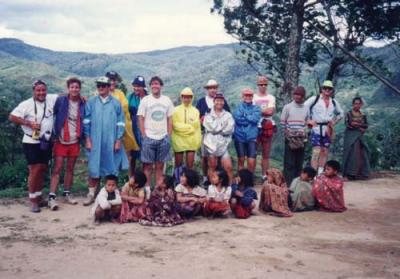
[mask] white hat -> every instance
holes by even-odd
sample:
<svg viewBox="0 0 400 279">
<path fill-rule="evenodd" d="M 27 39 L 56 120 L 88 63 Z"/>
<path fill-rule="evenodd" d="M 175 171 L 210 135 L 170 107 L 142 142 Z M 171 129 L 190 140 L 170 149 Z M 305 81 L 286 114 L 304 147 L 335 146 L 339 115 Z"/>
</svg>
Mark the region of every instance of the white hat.
<svg viewBox="0 0 400 279">
<path fill-rule="evenodd" d="M 212 79 L 210 79 L 204 87 L 205 88 L 214 87 L 218 87 L 219 85 L 217 81 Z"/>
<path fill-rule="evenodd" d="M 104 76 L 100 77 L 96 80 L 96 83 L 109 84 L 110 84 L 110 81 L 108 77 Z"/>
</svg>

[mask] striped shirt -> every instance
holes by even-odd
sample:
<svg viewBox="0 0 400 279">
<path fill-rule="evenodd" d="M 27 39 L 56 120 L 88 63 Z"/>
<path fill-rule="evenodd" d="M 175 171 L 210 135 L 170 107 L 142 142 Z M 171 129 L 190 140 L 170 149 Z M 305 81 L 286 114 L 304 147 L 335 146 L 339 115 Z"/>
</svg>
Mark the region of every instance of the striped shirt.
<svg viewBox="0 0 400 279">
<path fill-rule="evenodd" d="M 302 131 L 304 132 L 306 128 L 306 121 L 308 120 L 309 116 L 309 112 L 308 107 L 304 106 L 304 104 L 298 104 L 294 101 L 292 101 L 292 102 L 284 106 L 283 110 L 282 111 L 280 119 L 280 123 L 283 129 L 291 131 Z"/>
</svg>

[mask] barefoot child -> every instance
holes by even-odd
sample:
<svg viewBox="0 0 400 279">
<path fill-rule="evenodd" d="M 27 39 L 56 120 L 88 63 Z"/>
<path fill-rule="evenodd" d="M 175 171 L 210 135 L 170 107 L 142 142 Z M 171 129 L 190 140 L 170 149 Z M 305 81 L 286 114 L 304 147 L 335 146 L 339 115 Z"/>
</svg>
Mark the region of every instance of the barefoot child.
<svg viewBox="0 0 400 279">
<path fill-rule="evenodd" d="M 329 160 L 325 165 L 324 172 L 315 179 L 313 186 L 312 193 L 316 200 L 318 210 L 333 212 L 342 212 L 346 210 L 344 199 L 343 186 L 343 182 L 342 178 L 338 176 L 340 169 L 340 163 L 334 160 Z"/>
<path fill-rule="evenodd" d="M 119 191 L 117 187 L 118 178 L 114 175 L 107 175 L 105 178 L 105 185 L 100 191 L 97 196 L 93 207 L 92 212 L 95 218 L 95 224 L 100 224 L 101 221 L 107 220 L 116 221 L 120 213 L 121 207 L 121 197 Z"/>
<path fill-rule="evenodd" d="M 257 193 L 253 188 L 254 184 L 254 174 L 247 169 L 242 169 L 238 171 L 238 176 L 236 179 L 238 184 L 233 184 L 232 187 L 231 199 L 229 201 L 231 209 L 236 218 L 247 218 L 251 216 L 252 210 L 256 207 Z"/>
<path fill-rule="evenodd" d="M 291 184 L 289 190 L 289 201 L 290 207 L 293 212 L 300 211 L 313 210 L 315 206 L 315 201 L 312 195 L 312 182 L 316 174 L 316 170 L 311 167 L 305 167 L 301 172 L 300 176 L 294 179 Z"/>
<path fill-rule="evenodd" d="M 162 179 L 162 183 L 157 186 L 152 192 L 146 210 L 146 216 L 138 222 L 142 225 L 155 226 L 169 227 L 180 224 L 184 223 L 184 222 L 180 215 L 176 212 L 175 203 L 175 194 L 173 190 L 174 182 L 174 177 L 164 175 Z"/>
<path fill-rule="evenodd" d="M 120 223 L 132 222 L 136 222 L 145 216 L 145 207 L 146 209 L 145 200 L 145 194 L 144 187 L 147 181 L 146 177 L 144 173 L 140 171 L 136 171 L 126 184 L 122 187 L 121 192 L 122 204 L 120 217 L 119 219 Z"/>
<path fill-rule="evenodd" d="M 193 217 L 202 213 L 203 208 L 206 201 L 206 192 L 203 188 L 199 187 L 199 176 L 197 172 L 193 170 L 186 169 L 180 179 L 180 184 L 177 185 L 175 189 L 177 200 L 176 208 L 178 213 L 184 218 L 187 219 L 193 218 Z"/>
<path fill-rule="evenodd" d="M 229 201 L 231 194 L 231 188 L 229 185 L 229 178 L 225 170 L 221 169 L 216 171 L 211 174 L 210 179 L 211 184 L 208 188 L 207 198 L 207 202 L 204 210 L 205 216 L 211 217 L 220 216 L 226 216 L 229 212 Z"/>
</svg>

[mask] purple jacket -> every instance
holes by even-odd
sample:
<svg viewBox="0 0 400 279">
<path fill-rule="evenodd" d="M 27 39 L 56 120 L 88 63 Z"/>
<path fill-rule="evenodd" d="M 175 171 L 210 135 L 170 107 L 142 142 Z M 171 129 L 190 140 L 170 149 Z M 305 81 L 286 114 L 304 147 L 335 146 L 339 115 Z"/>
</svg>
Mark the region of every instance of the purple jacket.
<svg viewBox="0 0 400 279">
<path fill-rule="evenodd" d="M 68 95 L 66 96 L 60 96 L 58 97 L 54 106 L 54 133 L 55 138 L 58 138 L 64 125 L 65 121 L 68 116 L 69 100 Z M 83 123 L 85 108 L 85 102 L 82 98 L 80 101 L 79 107 L 80 121 L 81 132 L 79 137 L 81 141 L 83 138 Z"/>
</svg>

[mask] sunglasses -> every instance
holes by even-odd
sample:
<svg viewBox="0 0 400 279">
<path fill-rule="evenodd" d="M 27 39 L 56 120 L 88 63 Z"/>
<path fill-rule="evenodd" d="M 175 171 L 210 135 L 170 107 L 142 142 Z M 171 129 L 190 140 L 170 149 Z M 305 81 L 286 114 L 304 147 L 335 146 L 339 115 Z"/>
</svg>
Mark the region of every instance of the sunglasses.
<svg viewBox="0 0 400 279">
<path fill-rule="evenodd" d="M 330 87 L 322 87 L 322 90 L 326 90 L 329 91 L 327 90 L 331 91 L 334 89 Z"/>
<path fill-rule="evenodd" d="M 104 84 L 100 83 L 95 86 L 98 88 L 105 88 L 110 86 L 108 84 Z"/>
<path fill-rule="evenodd" d="M 258 84 L 258 86 L 262 86 L 263 87 L 267 86 L 267 84 Z"/>
<path fill-rule="evenodd" d="M 192 99 L 192 96 L 188 95 L 182 95 L 182 98 Z"/>
</svg>

